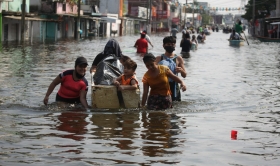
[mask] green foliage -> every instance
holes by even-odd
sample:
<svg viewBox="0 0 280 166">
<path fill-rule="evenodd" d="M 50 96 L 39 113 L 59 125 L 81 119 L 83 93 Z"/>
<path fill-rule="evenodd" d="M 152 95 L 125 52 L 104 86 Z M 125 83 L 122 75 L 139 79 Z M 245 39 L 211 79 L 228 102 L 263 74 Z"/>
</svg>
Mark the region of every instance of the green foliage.
<svg viewBox="0 0 280 166">
<path fill-rule="evenodd" d="M 255 19 L 262 18 L 263 18 L 270 14 L 270 10 L 271 11 L 276 9 L 276 0 L 255 0 Z M 246 12 L 243 16 L 242 14 L 242 18 L 249 20 L 253 19 L 253 0 L 249 0 L 247 5 L 245 5 L 245 10 Z M 266 9 L 267 13 L 263 12 L 259 13 L 258 11 L 265 11 Z"/>
<path fill-rule="evenodd" d="M 206 14 L 201 14 L 202 18 L 202 24 L 204 25 L 208 25 L 212 18 L 210 15 Z"/>
<path fill-rule="evenodd" d="M 78 4 L 78 0 L 67 0 L 65 1 L 69 2 L 70 5 L 73 6 Z"/>
</svg>

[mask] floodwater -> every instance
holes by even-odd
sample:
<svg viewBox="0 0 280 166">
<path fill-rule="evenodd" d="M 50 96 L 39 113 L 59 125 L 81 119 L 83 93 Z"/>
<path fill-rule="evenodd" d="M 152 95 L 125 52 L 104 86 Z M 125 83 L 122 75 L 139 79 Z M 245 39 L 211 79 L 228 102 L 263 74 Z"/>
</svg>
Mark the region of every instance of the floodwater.
<svg viewBox="0 0 280 166">
<path fill-rule="evenodd" d="M 65 165 L 69 166 L 73 165 L 146 165 L 198 165 L 234 165 L 238 166 L 261 165 L 279 165 L 280 161 L 280 49 L 278 43 L 262 43 L 246 35 L 250 45 L 235 47 L 229 46 L 228 41 L 229 35 L 221 32 L 213 32 L 207 39 L 205 44 L 200 44 L 198 50 L 192 51 L 190 57 L 185 59 L 185 65 L 188 75 L 184 80 L 187 86 L 187 91 L 182 93 L 183 101 L 175 104 L 173 109 L 163 111 L 133 110 L 101 110 L 93 109 L 89 111 L 85 111 L 78 107 L 72 107 L 62 108 L 54 104 L 44 106 L 42 101 L 50 83 L 62 70 L 74 68 L 74 62 L 77 56 L 85 56 L 91 64 L 96 55 L 103 49 L 108 39 L 82 39 L 78 42 L 71 40 L 52 43 L 19 45 L 14 43 L 2 44 L 0 55 L 0 146 L 0 165 L 10 166 L 21 165 Z M 141 55 L 135 54 L 134 43 L 139 36 L 130 36 L 116 37 L 120 44 L 124 54 L 129 56 L 139 64 L 136 73 L 140 81 L 146 70 Z M 148 50 L 156 55 L 163 53 L 162 40 L 168 33 L 150 35 L 155 47 Z M 50 103 L 54 102 L 58 86 L 50 97 Z M 231 138 L 232 129 L 238 132 L 236 138 Z M 175 53 L 179 54 L 180 49 L 178 40 Z M 87 94 L 89 104 L 92 94 Z M 86 76 L 90 83 L 89 72 Z M 180 34 L 177 39 L 182 39 Z"/>
</svg>

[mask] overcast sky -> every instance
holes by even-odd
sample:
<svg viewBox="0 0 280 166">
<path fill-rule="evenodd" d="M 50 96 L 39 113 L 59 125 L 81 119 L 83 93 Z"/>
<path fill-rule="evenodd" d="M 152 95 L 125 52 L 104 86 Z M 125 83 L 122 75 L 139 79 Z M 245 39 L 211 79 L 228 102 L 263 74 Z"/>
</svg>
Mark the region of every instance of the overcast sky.
<svg viewBox="0 0 280 166">
<path fill-rule="evenodd" d="M 207 2 L 209 3 L 211 7 L 216 7 L 227 8 L 231 7 L 229 8 L 239 8 L 241 4 L 241 0 L 196 0 L 199 2 Z M 238 9 L 237 11 L 229 11 L 231 12 L 227 11 L 228 12 L 217 11 L 220 13 L 224 13 L 222 14 L 230 13 L 237 14 L 239 13 Z M 179 0 L 179 2 L 184 3 L 186 3 L 186 0 Z M 187 0 L 189 4 L 190 3 L 194 1 L 193 0 Z M 245 2 L 246 4 L 248 0 L 245 0 Z"/>
</svg>

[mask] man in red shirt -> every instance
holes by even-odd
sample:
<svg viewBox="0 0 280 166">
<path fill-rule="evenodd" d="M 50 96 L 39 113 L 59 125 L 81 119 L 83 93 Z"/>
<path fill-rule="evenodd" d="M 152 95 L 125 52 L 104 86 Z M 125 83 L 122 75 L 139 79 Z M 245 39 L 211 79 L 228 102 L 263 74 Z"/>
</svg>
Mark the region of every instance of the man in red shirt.
<svg viewBox="0 0 280 166">
<path fill-rule="evenodd" d="M 137 53 L 147 53 L 148 47 L 148 43 L 146 39 L 145 40 L 146 34 L 147 33 L 143 32 L 141 34 L 141 38 L 137 40 L 134 46 L 135 47 L 137 48 Z"/>
</svg>

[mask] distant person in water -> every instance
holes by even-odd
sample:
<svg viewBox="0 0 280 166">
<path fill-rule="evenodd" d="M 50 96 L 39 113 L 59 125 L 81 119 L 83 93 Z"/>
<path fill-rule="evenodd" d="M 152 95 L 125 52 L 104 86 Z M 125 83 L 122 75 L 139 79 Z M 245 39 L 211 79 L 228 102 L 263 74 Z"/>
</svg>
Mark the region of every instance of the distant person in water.
<svg viewBox="0 0 280 166">
<path fill-rule="evenodd" d="M 234 29 L 233 29 L 229 39 L 232 40 L 240 40 L 241 39 L 238 33 L 236 33 Z"/>
<path fill-rule="evenodd" d="M 153 47 L 153 44 L 151 42 L 149 35 L 148 35 L 146 30 L 144 30 L 141 32 L 146 34 L 145 37 L 145 38 L 149 44 Z M 141 34 L 141 33 L 140 32 L 140 34 Z"/>
<path fill-rule="evenodd" d="M 86 58 L 82 57 L 78 57 L 75 62 L 75 68 L 70 70 L 67 70 L 59 74 L 52 82 L 49 86 L 47 92 L 43 101 L 46 106 L 48 103 L 49 97 L 50 95 L 58 84 L 60 84 L 60 87 L 56 95 L 56 101 L 59 102 L 64 102 L 72 104 L 76 104 L 81 103 L 85 109 L 89 108 L 89 106 L 87 102 L 86 97 L 88 89 L 88 82 L 84 76 L 85 76 L 88 64 Z"/>
<path fill-rule="evenodd" d="M 138 39 L 135 43 L 134 47 L 137 48 L 137 53 L 147 53 L 148 49 L 148 43 L 146 39 L 145 40 L 146 34 L 147 33 L 142 32 L 141 35 L 140 39 Z"/>
<path fill-rule="evenodd" d="M 178 32 L 179 32 L 177 28 L 173 27 L 175 28 L 172 28 L 170 32 L 170 36 L 173 36 L 176 40 L 177 36 L 176 36 Z"/>
<path fill-rule="evenodd" d="M 235 32 L 239 34 L 240 37 L 242 32 L 243 34 L 243 28 L 241 24 L 243 23 L 240 21 L 236 24 L 235 23 L 235 28 L 232 28 L 236 31 Z"/>
</svg>

